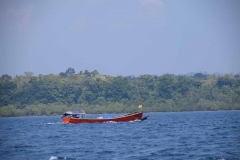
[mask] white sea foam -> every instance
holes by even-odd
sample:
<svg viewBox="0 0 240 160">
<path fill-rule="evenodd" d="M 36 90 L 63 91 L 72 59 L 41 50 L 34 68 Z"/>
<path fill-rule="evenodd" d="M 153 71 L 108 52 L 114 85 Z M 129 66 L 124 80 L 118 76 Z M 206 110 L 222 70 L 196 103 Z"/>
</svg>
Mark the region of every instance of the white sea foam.
<svg viewBox="0 0 240 160">
<path fill-rule="evenodd" d="M 55 156 L 51 156 L 49 160 L 56 160 L 59 159 Z"/>
<path fill-rule="evenodd" d="M 140 120 L 133 120 L 136 121 L 142 121 Z"/>
<path fill-rule="evenodd" d="M 111 121 L 109 121 L 107 122 L 104 123 L 117 123 L 119 122 Z"/>
<path fill-rule="evenodd" d="M 62 122 L 52 123 L 54 122 L 51 122 L 47 123 L 48 125 L 59 124 L 64 124 Z"/>
</svg>

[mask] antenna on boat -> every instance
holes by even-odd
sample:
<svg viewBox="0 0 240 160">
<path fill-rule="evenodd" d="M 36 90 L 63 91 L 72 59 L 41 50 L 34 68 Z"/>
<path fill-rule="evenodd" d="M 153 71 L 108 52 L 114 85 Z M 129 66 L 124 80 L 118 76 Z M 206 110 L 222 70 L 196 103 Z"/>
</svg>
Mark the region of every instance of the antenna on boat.
<svg viewBox="0 0 240 160">
<path fill-rule="evenodd" d="M 145 82 L 146 80 L 145 79 L 146 75 L 141 75 L 139 80 L 140 80 L 137 88 L 138 96 L 138 100 L 139 104 L 138 107 L 139 109 L 142 108 L 142 104 L 144 100 L 142 96 L 140 95 L 143 94 L 145 90 L 145 85 L 146 87 Z"/>
</svg>

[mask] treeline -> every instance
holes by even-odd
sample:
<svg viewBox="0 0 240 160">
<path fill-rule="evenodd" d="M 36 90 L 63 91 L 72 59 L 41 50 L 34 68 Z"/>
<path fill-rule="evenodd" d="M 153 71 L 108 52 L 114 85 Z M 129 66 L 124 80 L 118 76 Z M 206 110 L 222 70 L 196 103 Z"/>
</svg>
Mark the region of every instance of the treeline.
<svg viewBox="0 0 240 160">
<path fill-rule="evenodd" d="M 68 68 L 66 72 L 62 72 L 58 75 L 53 74 L 34 76 L 32 72 L 25 72 L 25 75 L 13 77 L 6 74 L 1 76 L 0 81 L 0 116 L 13 116 L 36 115 L 54 115 L 61 114 L 68 110 L 83 109 L 88 113 L 110 113 L 129 112 L 137 110 L 138 103 L 143 103 L 142 110 L 146 112 L 155 111 L 160 111 L 164 112 L 171 111 L 199 111 L 222 110 L 240 110 L 240 78 L 238 74 L 234 76 L 230 74 L 219 77 L 212 75 L 205 75 L 201 73 L 197 73 L 191 77 L 179 75 L 166 74 L 161 76 L 143 75 L 137 77 L 131 76 L 126 77 L 120 76 L 113 77 L 99 74 L 96 70 L 91 72 L 87 71 L 76 74 L 73 68 Z"/>
</svg>

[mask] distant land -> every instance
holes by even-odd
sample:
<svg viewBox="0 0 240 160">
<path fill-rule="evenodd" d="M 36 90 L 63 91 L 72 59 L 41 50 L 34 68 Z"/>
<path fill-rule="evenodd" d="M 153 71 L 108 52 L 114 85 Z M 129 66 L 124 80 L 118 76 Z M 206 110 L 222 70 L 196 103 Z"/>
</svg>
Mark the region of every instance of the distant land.
<svg viewBox="0 0 240 160">
<path fill-rule="evenodd" d="M 139 103 L 143 103 L 143 112 L 168 112 L 191 111 L 236 110 L 240 110 L 240 71 L 236 74 L 223 74 L 218 72 L 211 74 L 204 72 L 195 73 L 193 72 L 182 75 L 166 74 L 159 76 L 155 75 L 125 76 L 116 76 L 102 75 L 96 70 L 90 72 L 87 70 L 76 73 L 73 68 L 69 68 L 65 71 L 58 74 L 51 74 L 34 76 L 34 72 L 25 72 L 25 75 L 17 76 L 13 78 L 6 73 L 0 77 L 0 117 L 17 116 L 50 115 L 58 115 L 68 110 L 78 110 L 82 109 L 89 113 L 119 113 L 136 111 Z"/>
<path fill-rule="evenodd" d="M 212 73 L 212 74 L 205 71 L 203 72 L 190 72 L 186 74 L 184 74 L 185 76 L 192 77 L 197 73 L 201 73 L 205 75 L 209 75 L 220 76 L 224 76 L 226 74 L 239 75 L 240 75 L 240 72 L 236 73 L 237 74 L 231 73 L 226 73 L 216 72 Z"/>
</svg>

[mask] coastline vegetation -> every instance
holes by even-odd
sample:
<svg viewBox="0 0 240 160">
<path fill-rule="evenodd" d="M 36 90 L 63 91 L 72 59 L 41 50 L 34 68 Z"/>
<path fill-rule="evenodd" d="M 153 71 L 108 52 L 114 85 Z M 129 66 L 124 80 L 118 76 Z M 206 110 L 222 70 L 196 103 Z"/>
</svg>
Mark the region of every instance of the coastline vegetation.
<svg viewBox="0 0 240 160">
<path fill-rule="evenodd" d="M 138 103 L 143 103 L 143 112 L 167 112 L 190 111 L 204 111 L 227 110 L 240 110 L 240 79 L 239 75 L 227 74 L 223 76 L 207 75 L 201 73 L 197 73 L 190 77 L 182 75 L 165 74 L 160 76 L 146 75 L 142 75 L 137 77 L 133 76 L 124 77 L 120 76 L 113 77 L 99 74 L 96 70 L 90 72 L 86 70 L 85 72 L 80 72 L 76 74 L 73 68 L 69 68 L 64 72 L 54 76 L 54 74 L 33 76 L 33 72 L 25 72 L 25 75 L 17 76 L 13 78 L 7 74 L 0 76 L 0 117 L 17 116 L 50 115 L 58 115 L 69 110 L 84 110 L 88 113 L 119 113 L 136 111 Z"/>
</svg>

